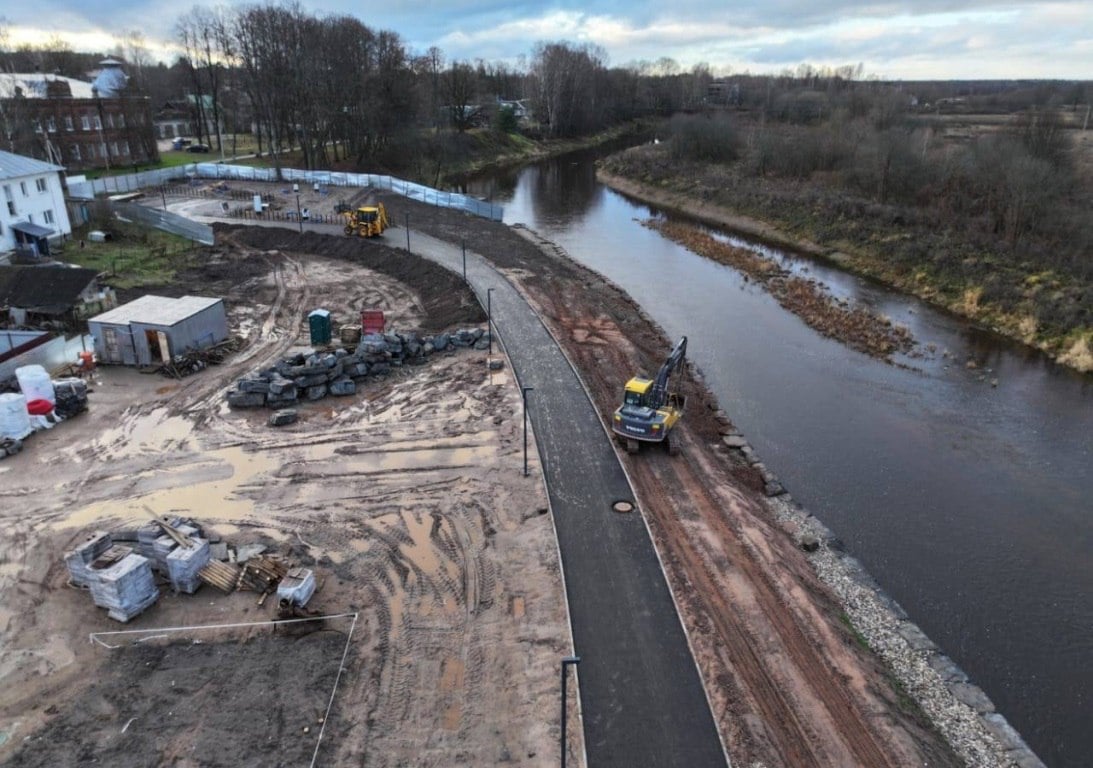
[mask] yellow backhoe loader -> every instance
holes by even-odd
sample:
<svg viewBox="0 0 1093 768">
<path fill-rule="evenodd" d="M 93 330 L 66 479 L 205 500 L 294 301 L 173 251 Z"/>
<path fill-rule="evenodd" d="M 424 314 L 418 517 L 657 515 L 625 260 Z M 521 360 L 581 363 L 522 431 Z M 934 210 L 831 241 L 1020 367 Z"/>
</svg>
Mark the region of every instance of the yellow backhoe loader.
<svg viewBox="0 0 1093 768">
<path fill-rule="evenodd" d="M 380 203 L 375 206 L 366 206 L 344 212 L 346 222 L 344 231 L 347 236 L 372 237 L 382 235 L 389 224 L 384 204 Z"/>
</svg>

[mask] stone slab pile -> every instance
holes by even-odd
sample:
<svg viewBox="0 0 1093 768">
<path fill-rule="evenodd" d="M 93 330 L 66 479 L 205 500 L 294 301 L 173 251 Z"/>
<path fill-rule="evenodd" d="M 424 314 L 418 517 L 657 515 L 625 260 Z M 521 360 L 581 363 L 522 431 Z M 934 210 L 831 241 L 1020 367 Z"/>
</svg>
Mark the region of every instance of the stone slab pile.
<svg viewBox="0 0 1093 768">
<path fill-rule="evenodd" d="M 300 353 L 280 360 L 273 366 L 255 372 L 239 380 L 227 394 L 228 405 L 233 408 L 254 408 L 265 407 L 275 410 L 291 409 L 301 401 L 316 401 L 328 396 L 347 396 L 355 394 L 357 382 L 366 377 L 386 375 L 392 367 L 423 364 L 428 356 L 436 352 L 464 348 L 485 349 L 489 342 L 485 330 L 472 328 L 423 337 L 415 332 L 393 332 L 364 334 L 353 348 L 339 348 L 331 352 Z"/>
<path fill-rule="evenodd" d="M 107 609 L 109 618 L 125 623 L 141 613 L 156 602 L 159 596 L 149 560 L 126 547 L 114 545 L 90 566 L 94 576 L 88 585 L 95 605 Z M 104 560 L 111 561 L 104 567 L 96 567 Z M 114 550 L 125 550 L 124 554 Z"/>
<path fill-rule="evenodd" d="M 207 540 L 194 537 L 191 541 L 192 547 L 175 546 L 166 556 L 167 573 L 173 589 L 177 593 L 194 594 L 202 583 L 198 573 L 210 560 L 210 545 Z"/>
<path fill-rule="evenodd" d="M 91 569 L 91 564 L 113 545 L 112 536 L 106 532 L 100 531 L 93 534 L 85 541 L 66 554 L 64 559 L 70 575 L 71 584 L 81 587 L 88 587 L 95 576 Z"/>
</svg>

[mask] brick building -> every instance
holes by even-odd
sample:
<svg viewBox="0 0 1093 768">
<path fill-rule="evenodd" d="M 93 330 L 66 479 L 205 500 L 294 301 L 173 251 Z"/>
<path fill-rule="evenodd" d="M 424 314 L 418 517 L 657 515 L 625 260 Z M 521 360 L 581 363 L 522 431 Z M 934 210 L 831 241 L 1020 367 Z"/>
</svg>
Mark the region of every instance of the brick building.
<svg viewBox="0 0 1093 768">
<path fill-rule="evenodd" d="M 115 167 L 131 167 L 159 162 L 148 98 L 117 96 L 104 97 L 93 84 L 55 75 L 0 73 L 0 137 L 6 150 L 63 166 L 69 171 Z"/>
</svg>

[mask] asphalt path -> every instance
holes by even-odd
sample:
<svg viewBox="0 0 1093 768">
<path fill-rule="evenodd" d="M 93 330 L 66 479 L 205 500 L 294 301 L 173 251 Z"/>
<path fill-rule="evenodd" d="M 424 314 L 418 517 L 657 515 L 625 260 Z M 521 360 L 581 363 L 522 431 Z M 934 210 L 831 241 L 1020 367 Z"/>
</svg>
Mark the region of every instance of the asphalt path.
<svg viewBox="0 0 1093 768">
<path fill-rule="evenodd" d="M 482 256 L 466 252 L 466 278 L 484 306 L 490 306 L 495 334 L 501 339 L 519 385 L 533 388 L 528 394 L 528 415 L 544 474 L 559 544 L 576 653 L 581 659 L 578 670 L 586 752 L 590 768 L 716 767 L 728 764 L 671 592 L 640 512 L 620 513 L 613 510 L 615 501 L 635 502 L 631 486 L 582 382 L 532 307 Z M 462 248 L 411 230 L 410 251 L 462 274 Z M 390 230 L 385 240 L 392 247 L 405 248 L 405 229 Z M 340 233 L 339 227 L 304 223 L 304 230 Z M 619 371 L 620 391 L 631 372 Z"/>
<path fill-rule="evenodd" d="M 490 305 L 495 333 L 500 337 L 520 385 L 534 388 L 528 395 L 528 412 L 545 477 L 559 542 L 579 670 L 585 741 L 589 766 L 686 766 L 690 768 L 724 766 L 727 762 L 678 613 L 641 514 L 612 511 L 614 501 L 634 501 L 633 492 L 621 464 L 580 379 L 531 306 L 509 282 L 478 254 L 466 253 L 467 280 L 484 305 Z M 461 273 L 464 266 L 460 247 L 411 231 L 411 251 Z M 620 392 L 629 372 L 619 371 Z"/>
</svg>

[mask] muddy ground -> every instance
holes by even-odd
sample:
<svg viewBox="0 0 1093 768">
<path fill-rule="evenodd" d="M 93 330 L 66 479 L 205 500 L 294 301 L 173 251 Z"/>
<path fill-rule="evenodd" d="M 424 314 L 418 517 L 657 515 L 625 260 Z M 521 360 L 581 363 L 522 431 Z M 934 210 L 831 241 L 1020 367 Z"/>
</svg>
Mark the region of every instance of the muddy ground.
<svg viewBox="0 0 1093 768">
<path fill-rule="evenodd" d="M 87 592 L 68 586 L 62 553 L 93 530 L 135 526 L 147 518 L 147 510 L 192 516 L 226 542 L 263 544 L 289 562 L 314 568 L 321 586 L 308 607 L 324 614 L 358 614 L 338 691 L 318 754 L 318 765 L 542 765 L 558 763 L 557 659 L 572 652 L 553 530 L 539 474 L 522 477 L 520 394 L 507 371 L 489 372 L 483 352 L 461 350 L 368 382 L 355 396 L 302 405 L 299 423 L 276 431 L 266 425 L 267 412 L 229 411 L 222 395 L 235 378 L 307 343 L 306 312 L 322 305 L 347 322 L 364 306 L 381 306 L 396 329 L 478 325 L 482 310 L 445 276 L 420 263 L 401 283 L 351 258 L 235 245 L 228 235 L 209 255 L 209 264 L 173 288 L 190 294 L 228 288 L 231 326 L 247 344 L 224 364 L 178 382 L 121 368 L 99 369 L 87 413 L 28 439 L 23 452 L 0 463 L 0 508 L 5 535 L 0 542 L 0 763 L 19 766 L 104 764 L 130 766 L 309 765 L 347 637 L 346 620 L 333 620 L 317 631 L 287 634 L 267 627 L 165 632 L 162 628 L 269 621 L 275 600 L 258 607 L 254 593 L 221 594 L 206 585 L 195 596 L 165 594 L 153 608 L 122 628 L 93 605 Z M 148 630 L 147 635 L 107 638 L 113 649 L 89 642 L 88 634 L 127 628 Z"/>
<path fill-rule="evenodd" d="M 323 611 L 361 613 L 320 764 L 355 765 L 557 765 L 556 664 L 569 642 L 552 530 L 540 481 L 519 477 L 519 394 L 506 373 L 488 375 L 479 356 L 454 355 L 372 384 L 351 401 L 321 401 L 291 431 L 270 433 L 261 414 L 230 413 L 220 403 L 230 379 L 303 342 L 305 310 L 324 305 L 346 322 L 365 304 L 387 303 L 402 328 L 481 318 L 457 285 L 427 278 L 425 266 L 383 245 L 402 246 L 404 230 L 395 227 L 379 242 L 252 228 L 221 230 L 207 278 L 230 290 L 232 320 L 250 342 L 226 367 L 178 384 L 126 371 L 105 371 L 88 416 L 31 439 L 25 452 L 0 468 L 11 533 L 2 546 L 3 641 L 21 649 L 0 667 L 0 683 L 18 695 L 0 707 L 1 759 L 27 760 L 50 739 L 21 740 L 93 701 L 90 682 L 133 686 L 134 696 L 157 700 L 141 672 L 81 640 L 88 630 L 114 628 L 83 593 L 65 587 L 60 552 L 103 521 L 140 519 L 143 505 L 201 516 L 226 538 L 260 540 L 326 576 L 317 600 Z M 846 624 L 840 607 L 798 548 L 792 524 L 778 523 L 764 504 L 762 472 L 722 442 L 727 421 L 695 371 L 684 380 L 688 404 L 679 458 L 652 451 L 623 458 L 677 597 L 721 733 L 734 764 L 774 766 L 960 764 Z M 564 346 L 605 419 L 617 404 L 622 383 L 636 371 L 656 371 L 671 343 L 624 293 L 531 232 L 368 191 L 361 197 L 385 201 L 393 220 L 458 243 L 489 258 L 516 282 Z M 210 621 L 251 621 L 268 616 L 249 597 L 168 598 L 134 623 L 149 627 Z M 232 732 L 256 749 L 302 737 L 302 721 L 236 721 Z M 257 674 L 293 661 L 267 650 L 245 664 Z M 197 722 L 182 720 L 195 750 L 220 737 Z M 229 699 L 205 688 L 192 694 L 218 713 Z M 175 718 L 159 712 L 144 726 L 167 730 Z M 199 272 L 174 288 L 189 293 L 204 280 Z M 179 203 L 198 212 L 214 202 L 197 199 Z M 106 723 L 121 730 L 122 715 L 105 713 Z"/>
</svg>

